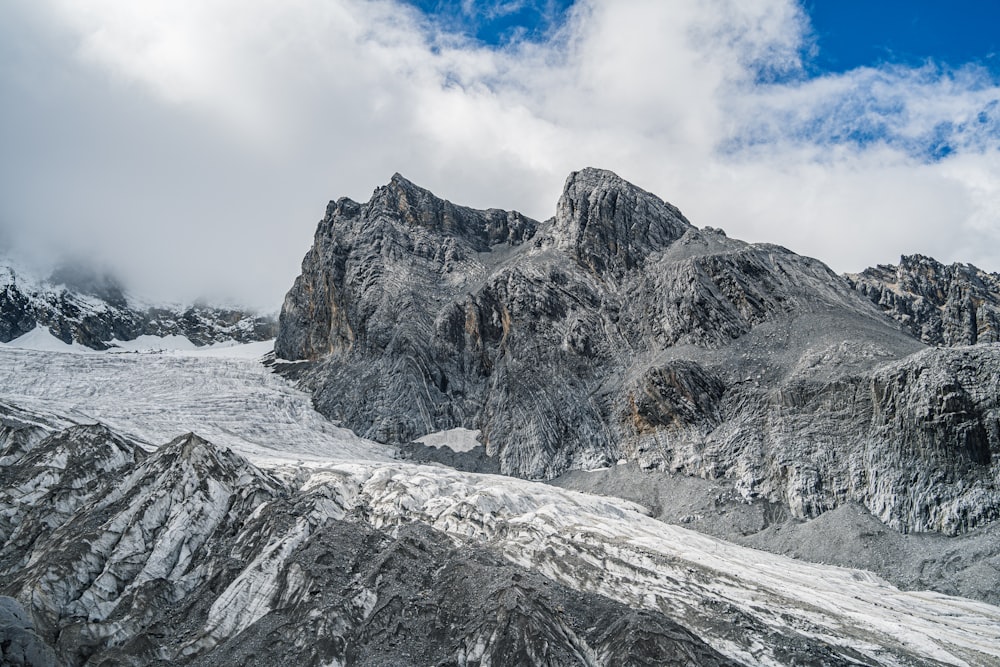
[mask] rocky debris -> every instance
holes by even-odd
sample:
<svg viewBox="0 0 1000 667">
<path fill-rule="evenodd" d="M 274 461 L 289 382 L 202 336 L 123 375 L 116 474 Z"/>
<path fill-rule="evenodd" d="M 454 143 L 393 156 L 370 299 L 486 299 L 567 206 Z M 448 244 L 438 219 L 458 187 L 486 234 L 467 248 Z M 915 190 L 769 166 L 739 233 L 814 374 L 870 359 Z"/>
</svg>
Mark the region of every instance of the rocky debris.
<svg viewBox="0 0 1000 667">
<path fill-rule="evenodd" d="M 443 469 L 386 464 L 375 467 L 337 466 L 359 486 L 318 476 L 306 486 L 334 486 L 358 508 L 370 524 L 383 529 L 423 522 L 459 540 L 486 543 L 512 561 L 578 590 L 595 591 L 636 609 L 656 610 L 678 620 L 716 649 L 737 660 L 753 664 L 914 664 L 956 663 L 958 654 L 970 664 L 990 664 L 1000 657 L 999 649 L 983 649 L 1000 637 L 995 608 L 981 603 L 934 596 L 933 609 L 925 606 L 926 594 L 903 594 L 868 573 L 811 565 L 727 544 L 644 516 L 631 504 L 550 489 L 536 483 L 492 476 L 476 476 Z M 963 621 L 949 629 L 941 623 L 942 613 Z"/>
<path fill-rule="evenodd" d="M 903 255 L 898 265 L 880 265 L 846 277 L 849 284 L 927 344 L 953 346 L 1000 341 L 1000 274 L 986 272 L 970 264 L 957 263 L 946 266 L 929 257 L 918 255 Z"/>
<path fill-rule="evenodd" d="M 634 610 L 596 594 L 578 592 L 504 560 L 483 548 L 454 546 L 444 534 L 420 524 L 402 526 L 392 535 L 355 522 L 333 521 L 318 527 L 289 558 L 297 566 L 292 570 L 308 588 L 308 597 L 289 590 L 290 604 L 266 614 L 237 637 L 194 661 L 194 665 L 238 664 L 267 666 L 277 654 L 297 664 L 324 664 L 335 659 L 351 665 L 543 665 L 680 664 L 703 665 L 735 665 L 684 628 L 659 614 Z M 304 626 L 320 641 L 302 642 Z"/>
<path fill-rule="evenodd" d="M 737 665 L 680 625 L 657 611 L 637 611 L 594 593 L 574 590 L 509 562 L 482 547 L 458 543 L 423 524 L 404 525 L 389 533 L 363 520 L 366 511 L 356 504 L 358 483 L 342 473 L 298 487 L 288 487 L 239 457 L 188 434 L 145 456 L 135 456 L 120 437 L 99 427 L 76 427 L 47 438 L 19 460 L 2 468 L 5 485 L 51 499 L 77 494 L 53 516 L 53 526 L 22 547 L 28 557 L 0 562 L 0 589 L 28 605 L 36 623 L 13 599 L 0 597 L 0 627 L 6 664 L 56 664 L 50 644 L 63 664 L 119 664 L 265 665 L 280 660 L 306 665 L 335 664 L 385 665 L 410 664 L 660 664 Z M 7 512 L 15 525 L 25 525 L 36 509 L 22 502 Z M 59 463 L 86 468 L 70 475 Z M 86 482 L 96 470 L 103 474 L 99 483 Z M 42 476 L 45 467 L 67 473 Z"/>
<path fill-rule="evenodd" d="M 115 482 L 115 473 L 144 459 L 146 452 L 100 425 L 73 427 L 50 436 L 19 456 L 12 447 L 0 452 L 5 464 L 0 471 L 0 566 L 8 572 L 24 566 L 38 541 L 47 539 L 53 531 L 61 526 L 83 505 L 98 496 L 109 491 L 108 485 Z"/>
<path fill-rule="evenodd" d="M 23 601 L 31 601 L 38 633 L 53 645 L 60 657 L 70 664 L 82 664 L 105 646 L 133 637 L 168 614 L 172 604 L 207 586 L 229 566 L 228 546 L 255 509 L 284 490 L 280 483 L 231 453 L 217 449 L 193 435 L 182 436 L 148 456 L 134 456 L 118 437 L 97 427 L 71 429 L 41 443 L 31 453 L 32 460 L 4 468 L 5 483 L 16 490 L 28 488 L 54 510 L 47 530 L 37 531 L 32 541 L 19 540 L 23 556 L 3 559 L 4 590 Z M 13 525 L 22 526 L 44 520 L 45 514 L 22 501 L 14 506 Z M 88 471 L 72 471 L 72 475 L 41 475 L 39 462 L 71 462 Z M 85 450 L 105 450 L 109 456 L 77 458 Z M 96 474 L 100 479 L 80 487 L 78 481 Z M 74 502 L 55 503 L 68 497 Z"/>
<path fill-rule="evenodd" d="M 47 436 L 72 424 L 73 422 L 54 415 L 43 415 L 6 402 L 0 402 L 0 465 L 7 465 L 30 450 Z"/>
<path fill-rule="evenodd" d="M 276 335 L 277 323 L 274 317 L 234 308 L 221 308 L 199 303 L 191 306 L 147 306 L 130 300 L 122 287 L 113 277 L 74 265 L 58 268 L 48 280 L 38 281 L 9 267 L 0 266 L 0 343 L 10 342 L 38 327 L 46 328 L 55 337 L 68 344 L 75 342 L 93 349 L 104 350 L 110 348 L 112 340 L 127 341 L 142 336 L 183 336 L 198 346 L 219 342 L 233 341 L 244 343 L 271 339 Z"/>
<path fill-rule="evenodd" d="M 848 502 L 860 502 L 896 530 L 958 533 L 992 521 L 1000 514 L 996 377 L 1000 374 L 1000 346 L 984 346 L 961 352 L 929 350 L 822 263 L 770 244 L 746 244 L 715 230 L 694 228 L 674 207 L 607 171 L 588 169 L 569 175 L 554 218 L 544 222 L 452 205 L 397 176 L 363 204 L 344 199 L 331 203 L 282 309 L 275 351 L 313 396 L 317 410 L 366 437 L 402 446 L 425 434 L 458 427 L 481 430 L 486 455 L 502 473 L 536 480 L 628 459 L 648 468 L 729 481 L 743 499 L 779 503 L 797 518 L 813 517 Z M 456 461 L 477 470 L 483 463 Z"/>
<path fill-rule="evenodd" d="M 497 460 L 488 456 L 483 446 L 478 446 L 468 451 L 454 451 L 447 447 L 434 448 L 417 442 L 411 442 L 399 446 L 399 458 L 420 463 L 438 463 L 459 470 L 471 472 L 490 474 L 499 474 L 500 470 Z"/>
</svg>

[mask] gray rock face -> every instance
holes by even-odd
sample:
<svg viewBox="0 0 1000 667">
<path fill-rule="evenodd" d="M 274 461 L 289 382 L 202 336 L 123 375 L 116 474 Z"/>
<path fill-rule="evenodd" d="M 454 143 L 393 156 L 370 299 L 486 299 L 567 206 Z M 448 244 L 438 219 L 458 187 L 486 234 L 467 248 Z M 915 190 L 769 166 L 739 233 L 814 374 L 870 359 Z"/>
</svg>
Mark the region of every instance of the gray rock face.
<svg viewBox="0 0 1000 667">
<path fill-rule="evenodd" d="M 240 457 L 187 434 L 146 456 L 103 427 L 77 427 L 51 435 L 21 455 L 8 455 L 0 471 L 0 512 L 8 521 L 0 577 L 2 592 L 30 602 L 37 626 L 17 600 L 0 596 L 0 656 L 7 665 L 100 664 L 131 665 L 272 665 L 279 661 L 300 665 L 356 664 L 361 665 L 444 664 L 456 665 L 645 664 L 737 665 L 662 613 L 634 609 L 596 594 L 576 591 L 509 562 L 483 548 L 461 544 L 423 524 L 402 525 L 391 533 L 375 528 L 356 515 L 334 485 L 295 488 L 259 470 Z M 822 644 L 802 640 L 798 649 L 820 655 L 832 652 Z M 29 540 L 17 538 L 45 516 L 51 517 Z"/>
<path fill-rule="evenodd" d="M 56 664 L 56 656 L 52 649 L 35 633 L 33 621 L 19 602 L 11 597 L 0 596 L 0 664 L 12 667 L 51 667 Z"/>
<path fill-rule="evenodd" d="M 78 267 L 64 267 L 54 272 L 48 280 L 40 281 L 25 278 L 9 267 L 0 266 L 0 342 L 9 342 L 31 331 L 37 326 L 46 327 L 52 335 L 66 343 L 74 342 L 96 350 L 108 349 L 112 340 L 132 340 L 142 335 L 186 337 L 197 346 L 226 341 L 249 342 L 271 339 L 276 335 L 277 322 L 273 317 L 233 308 L 221 308 L 200 304 L 180 308 L 138 305 L 130 302 L 121 286 L 113 278 Z"/>
<path fill-rule="evenodd" d="M 846 277 L 850 284 L 885 312 L 908 328 L 913 334 L 927 344 L 953 346 L 1000 341 L 1000 275 L 983 271 L 969 264 L 944 265 L 931 258 L 919 255 L 901 256 L 899 265 L 880 265 Z"/>
<path fill-rule="evenodd" d="M 481 430 L 486 452 L 504 474 L 536 479 L 553 477 L 566 470 L 633 460 L 645 467 L 731 481 L 744 498 L 781 502 L 797 517 L 809 517 L 854 500 L 898 530 L 959 532 L 996 519 L 1000 505 L 1000 447 L 996 379 L 1000 374 L 1000 350 L 996 345 L 955 352 L 929 350 L 825 265 L 771 244 L 749 244 L 694 227 L 673 206 L 605 171 L 589 169 L 570 175 L 553 219 L 537 223 L 515 213 L 477 211 L 442 201 L 397 175 L 364 205 L 345 199 L 331 203 L 282 309 L 276 349 L 279 358 L 311 362 L 292 365 L 322 413 L 377 441 L 403 444 L 427 433 L 457 427 Z"/>
</svg>

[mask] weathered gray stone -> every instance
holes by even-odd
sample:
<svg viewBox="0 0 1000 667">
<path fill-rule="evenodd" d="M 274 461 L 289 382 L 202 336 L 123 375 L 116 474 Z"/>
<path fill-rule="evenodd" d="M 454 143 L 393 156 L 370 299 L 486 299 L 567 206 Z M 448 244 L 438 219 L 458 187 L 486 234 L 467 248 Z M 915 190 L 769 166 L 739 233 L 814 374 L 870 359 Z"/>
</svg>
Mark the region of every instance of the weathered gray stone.
<svg viewBox="0 0 1000 667">
<path fill-rule="evenodd" d="M 11 667 L 52 667 L 58 664 L 54 651 L 35 631 L 34 624 L 29 615 L 18 601 L 10 597 L 0 596 L 0 664 Z"/>
<path fill-rule="evenodd" d="M 278 481 L 241 458 L 189 433 L 146 456 L 137 456 L 120 437 L 102 427 L 75 427 L 43 440 L 14 465 L 0 467 L 4 488 L 11 488 L 0 507 L 18 526 L 47 511 L 53 525 L 19 547 L 29 557 L 0 562 L 0 589 L 31 601 L 39 627 L 15 599 L 0 596 L 0 662 L 5 665 L 272 665 L 280 661 L 309 665 L 493 664 L 498 665 L 587 664 L 591 665 L 658 664 L 736 665 L 665 613 L 636 609 L 594 593 L 577 591 L 515 564 L 484 548 L 460 543 L 420 522 L 380 531 L 354 516 L 334 484 L 302 490 Z M 837 655 L 837 649 L 798 635 L 777 642 L 781 649 L 804 655 Z M 17 500 L 23 492 L 40 495 L 39 508 Z M 55 508 L 55 499 L 74 499 Z"/>
<path fill-rule="evenodd" d="M 983 271 L 970 264 L 957 263 L 947 266 L 931 258 L 919 255 L 901 256 L 899 265 L 880 265 L 846 277 L 850 284 L 927 344 L 951 346 L 1000 341 L 1000 275 Z"/>
</svg>

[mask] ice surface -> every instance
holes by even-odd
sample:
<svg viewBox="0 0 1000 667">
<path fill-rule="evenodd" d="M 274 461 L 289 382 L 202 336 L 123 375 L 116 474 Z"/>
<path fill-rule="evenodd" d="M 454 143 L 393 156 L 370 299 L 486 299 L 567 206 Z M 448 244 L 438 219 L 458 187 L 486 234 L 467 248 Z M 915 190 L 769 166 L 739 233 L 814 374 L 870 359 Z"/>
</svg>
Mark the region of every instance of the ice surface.
<svg viewBox="0 0 1000 667">
<path fill-rule="evenodd" d="M 122 341 L 115 339 L 108 341 L 108 345 L 113 346 L 112 352 L 124 351 L 129 352 L 149 352 L 173 350 L 193 350 L 197 348 L 187 337 L 176 335 L 164 336 L 142 335 L 132 340 Z"/>
<path fill-rule="evenodd" d="M 230 448 L 261 464 L 276 458 L 284 461 L 391 460 L 394 449 L 359 437 L 347 429 L 339 428 L 313 410 L 311 399 L 253 359 L 270 350 L 271 342 L 240 346 L 159 353 L 117 353 L 61 354 L 3 346 L 0 350 L 0 400 L 26 409 L 57 414 L 80 423 L 99 423 L 155 447 L 191 431 L 218 445 Z"/>
<path fill-rule="evenodd" d="M 198 347 L 186 337 L 177 335 L 164 336 L 142 335 L 132 340 L 126 341 L 112 340 L 107 343 L 114 347 L 106 352 L 113 354 L 132 352 L 173 354 L 225 358 L 258 359 L 273 350 L 274 339 L 246 344 L 241 344 L 235 341 L 226 341 Z"/>
<path fill-rule="evenodd" d="M 933 593 L 901 591 L 873 574 L 857 570 L 808 563 L 739 546 L 650 518 L 634 504 L 510 478 L 459 472 L 445 468 L 397 464 L 343 464 L 315 473 L 303 489 L 329 485 L 348 497 L 376 527 L 388 528 L 403 522 L 424 522 L 459 539 L 489 544 L 511 560 L 576 589 L 597 592 L 632 606 L 662 611 L 683 622 L 719 651 L 752 664 L 783 664 L 780 653 L 763 644 L 755 649 L 731 640 L 732 623 L 763 624 L 772 633 L 817 638 L 828 644 L 853 648 L 877 664 L 896 664 L 894 655 L 917 655 L 953 665 L 1000 664 L 1000 608 L 985 603 Z M 359 484 L 356 490 L 345 489 L 344 472 Z"/>
</svg>

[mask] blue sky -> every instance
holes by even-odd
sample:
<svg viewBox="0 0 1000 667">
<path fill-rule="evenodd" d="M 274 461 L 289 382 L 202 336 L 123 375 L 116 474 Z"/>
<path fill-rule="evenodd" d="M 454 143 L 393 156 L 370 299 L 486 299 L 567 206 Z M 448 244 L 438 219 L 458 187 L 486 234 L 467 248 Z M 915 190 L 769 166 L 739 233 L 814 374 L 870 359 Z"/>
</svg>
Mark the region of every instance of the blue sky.
<svg viewBox="0 0 1000 667">
<path fill-rule="evenodd" d="M 810 0 L 805 5 L 814 30 L 818 51 L 814 64 L 819 71 L 843 72 L 862 66 L 879 66 L 887 63 L 918 66 L 930 59 L 944 66 L 957 67 L 972 63 L 989 69 L 994 76 L 1000 76 L 1000 4 L 991 0 Z"/>
<path fill-rule="evenodd" d="M 988 68 L 994 76 L 1000 76 L 1000 2 L 987 0 L 806 0 L 804 9 L 811 23 L 813 42 L 807 46 L 809 71 L 813 74 L 848 71 L 859 67 L 891 64 L 919 66 L 930 60 L 946 68 L 975 64 Z M 562 23 L 573 4 L 571 0 L 521 0 L 493 2 L 472 2 L 460 0 L 408 0 L 411 4 L 448 29 L 461 32 L 492 46 L 502 46 L 519 39 L 541 40 Z"/>
<path fill-rule="evenodd" d="M 412 0 L 411 4 L 441 23 L 445 28 L 461 32 L 490 45 L 504 45 L 519 39 L 543 40 L 550 30 L 563 22 L 566 12 L 574 4 L 568 0 L 527 0 L 508 2 L 472 2 L 460 0 Z"/>
<path fill-rule="evenodd" d="M 679 206 L 695 224 L 724 228 L 731 237 L 777 243 L 827 262 L 837 271 L 854 271 L 916 252 L 1000 272 L 1000 71 L 994 27 L 1000 25 L 1000 3 L 990 1 L 814 0 L 402 0 L 258 0 L 142 1 L 5 0 L 0 12 L 0 238 L 47 257 L 66 252 L 108 263 L 141 289 L 175 297 L 221 294 L 275 309 L 296 274 L 327 200 L 346 195 L 363 202 L 396 171 L 458 203 L 519 210 L 540 220 L 551 216 L 566 174 L 587 165 L 608 168 Z"/>
</svg>

